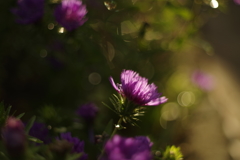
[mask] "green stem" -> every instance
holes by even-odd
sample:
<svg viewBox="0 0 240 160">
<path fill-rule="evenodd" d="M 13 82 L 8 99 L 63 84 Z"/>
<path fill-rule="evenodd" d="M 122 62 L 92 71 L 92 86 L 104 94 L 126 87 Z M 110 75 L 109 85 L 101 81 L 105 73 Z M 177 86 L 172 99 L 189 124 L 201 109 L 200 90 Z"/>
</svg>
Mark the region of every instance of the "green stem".
<svg viewBox="0 0 240 160">
<path fill-rule="evenodd" d="M 110 137 L 110 139 L 114 136 L 118 129 L 118 127 L 116 127 L 117 126 L 121 126 L 121 125 L 123 118 L 122 117 L 118 120 L 117 125 L 115 127 L 112 133 Z"/>
<path fill-rule="evenodd" d="M 116 127 L 117 126 L 121 126 L 121 125 L 123 118 L 121 117 L 118 121 L 114 129 L 110 137 L 110 139 L 114 136 L 118 129 L 118 127 Z M 105 152 L 104 147 L 98 159 L 99 160 L 100 160 L 100 159 L 104 154 Z"/>
</svg>

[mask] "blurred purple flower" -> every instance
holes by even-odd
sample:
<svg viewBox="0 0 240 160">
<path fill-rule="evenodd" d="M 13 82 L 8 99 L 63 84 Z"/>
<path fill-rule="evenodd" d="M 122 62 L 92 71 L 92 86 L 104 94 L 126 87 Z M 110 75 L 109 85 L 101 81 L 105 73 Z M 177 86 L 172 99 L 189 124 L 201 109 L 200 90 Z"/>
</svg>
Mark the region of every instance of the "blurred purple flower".
<svg viewBox="0 0 240 160">
<path fill-rule="evenodd" d="M 150 160 L 152 159 L 151 148 L 152 144 L 153 144 L 148 137 L 142 136 L 132 137 L 128 138 L 119 136 L 120 135 L 115 135 L 112 139 L 108 140 L 104 148 L 104 154 L 101 160 Z"/>
<path fill-rule="evenodd" d="M 212 89 L 214 84 L 213 85 L 213 80 L 212 76 L 205 73 L 201 71 L 197 71 L 193 72 L 191 79 L 192 79 L 192 82 L 202 89 L 208 91 Z"/>
<path fill-rule="evenodd" d="M 86 12 L 87 14 L 86 6 L 82 4 L 82 1 L 80 0 L 63 0 L 55 9 L 54 15 L 57 22 L 67 29 L 69 31 L 71 31 L 77 28 L 85 23 L 87 19 L 85 18 Z"/>
<path fill-rule="evenodd" d="M 240 5 L 240 0 L 232 0 L 238 5 Z"/>
<path fill-rule="evenodd" d="M 77 111 L 76 110 L 77 115 L 81 116 L 83 118 L 87 121 L 93 121 L 97 114 L 99 110 L 97 106 L 96 105 L 92 103 L 87 103 L 89 104 L 85 104 L 79 107 Z"/>
<path fill-rule="evenodd" d="M 112 77 L 110 77 L 110 81 L 112 85 L 119 93 L 135 103 L 142 106 L 152 106 L 161 104 L 166 102 L 168 98 L 164 97 L 160 97 L 161 95 L 157 90 L 157 86 L 154 84 L 148 84 L 148 79 L 147 79 L 143 77 L 139 76 L 139 74 L 131 70 L 124 70 L 121 74 L 121 84 L 115 84 L 115 83 Z"/>
<path fill-rule="evenodd" d="M 44 144 L 46 144 L 50 143 L 51 140 L 49 136 L 49 131 L 46 125 L 42 123 L 34 122 L 34 123 L 29 132 L 29 135 L 33 137 L 38 138 L 38 139 L 43 141 Z"/>
<path fill-rule="evenodd" d="M 9 154 L 17 156 L 24 153 L 26 142 L 26 137 L 24 129 L 24 125 L 21 120 L 18 119 L 13 117 L 9 117 L 6 122 L 6 126 L 2 128 L 2 138 L 7 150 L 9 153 Z"/>
<path fill-rule="evenodd" d="M 62 140 L 66 140 L 71 143 L 73 144 L 72 151 L 72 153 L 83 153 L 81 157 L 77 160 L 86 160 L 88 156 L 85 152 L 84 154 L 84 142 L 79 140 L 77 137 L 72 137 L 70 132 L 66 132 L 68 133 L 61 133 L 60 135 L 60 139 Z"/>
<path fill-rule="evenodd" d="M 22 24 L 30 24 L 36 22 L 41 19 L 44 13 L 44 0 L 18 0 L 18 6 L 15 8 L 14 8 L 11 10 L 13 14 L 15 14 L 17 17 L 16 22 Z"/>
</svg>

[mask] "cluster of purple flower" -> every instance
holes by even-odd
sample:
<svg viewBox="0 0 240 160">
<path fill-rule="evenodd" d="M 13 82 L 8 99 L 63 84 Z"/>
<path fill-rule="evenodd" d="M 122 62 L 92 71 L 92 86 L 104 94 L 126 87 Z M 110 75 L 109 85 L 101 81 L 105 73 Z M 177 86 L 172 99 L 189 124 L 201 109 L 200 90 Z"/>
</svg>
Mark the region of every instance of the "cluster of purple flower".
<svg viewBox="0 0 240 160">
<path fill-rule="evenodd" d="M 151 152 L 151 148 L 153 144 L 148 137 L 144 136 L 130 137 L 129 138 L 118 135 L 114 135 L 107 140 L 104 146 L 103 151 L 99 158 L 101 160 L 123 160 L 127 159 L 132 160 L 150 160 L 154 157 Z M 158 105 L 167 101 L 167 98 L 163 97 L 160 97 L 161 94 L 157 92 L 157 88 L 155 84 L 148 84 L 148 80 L 140 76 L 136 72 L 129 70 L 124 70 L 121 75 L 121 84 L 115 84 L 112 78 L 110 76 L 110 80 L 113 86 L 121 95 L 127 99 L 138 105 L 149 106 Z M 25 128 L 21 120 L 13 117 L 9 117 L 6 121 L 6 125 L 2 130 L 2 137 L 6 147 L 9 153 L 19 156 L 26 149 L 27 139 L 27 135 L 23 128 Z M 65 133 L 61 133 L 59 137 L 54 139 L 59 143 L 63 142 L 66 144 L 70 144 L 70 153 L 83 153 L 78 160 L 85 160 L 89 157 L 84 151 L 84 147 L 85 143 L 76 137 L 72 137 L 70 131 Z M 47 128 L 44 124 L 38 123 L 34 123 L 28 134 L 33 137 L 37 138 L 47 144 L 52 143 L 53 147 L 54 146 L 49 137 Z M 98 111 L 98 108 L 92 103 L 91 103 L 80 106 L 76 112 L 80 116 L 87 121 L 90 121 L 92 125 Z"/>
<path fill-rule="evenodd" d="M 25 129 L 24 125 L 21 120 L 13 117 L 9 117 L 6 122 L 6 125 L 3 127 L 2 132 L 2 138 L 7 150 L 9 153 L 9 155 L 12 155 L 17 157 L 23 155 L 25 151 L 27 142 L 27 134 L 25 133 Z M 87 155 L 84 151 L 84 142 L 79 140 L 77 137 L 72 137 L 70 132 L 66 132 L 68 133 L 62 133 L 60 134 L 60 138 L 56 138 L 58 139 L 65 140 L 71 144 L 72 144 L 72 147 L 71 152 L 74 153 L 83 153 L 79 160 L 85 160 L 87 159 Z M 49 137 L 49 133 L 47 127 L 42 123 L 37 123 L 35 122 L 31 128 L 29 132 L 29 136 L 31 136 L 37 138 L 45 143 L 51 143 L 51 141 Z"/>
<path fill-rule="evenodd" d="M 85 5 L 83 5 L 81 0 L 62 0 L 62 2 L 56 6 L 54 14 L 55 18 L 58 23 L 64 27 L 69 31 L 71 31 L 77 28 L 85 23 L 87 19 L 85 17 L 87 13 L 87 10 Z M 18 0 L 18 5 L 16 8 L 12 9 L 12 13 L 16 15 L 17 17 L 16 22 L 22 24 L 29 24 L 34 23 L 38 21 L 43 17 L 44 11 L 44 0 Z"/>
<path fill-rule="evenodd" d="M 34 23 L 41 19 L 44 13 L 44 0 L 18 0 L 18 7 L 13 9 L 12 8 L 12 13 L 16 15 L 17 17 L 16 22 L 22 24 L 27 24 Z"/>
<path fill-rule="evenodd" d="M 56 19 L 56 21 L 60 24 L 65 28 L 70 31 L 74 30 L 75 29 L 84 24 L 87 19 L 85 18 L 86 12 L 87 14 L 86 6 L 82 4 L 83 3 L 79 0 L 63 0 L 62 3 L 57 6 L 55 10 L 54 15 Z"/>
<path fill-rule="evenodd" d="M 104 150 L 104 154 L 101 158 L 101 160 L 121 160 L 125 159 L 138 160 L 150 160 L 152 157 L 151 150 L 152 142 L 150 142 L 149 138 L 144 136 L 138 136 L 133 138 L 129 138 L 118 136 L 120 135 L 115 135 L 113 138 L 108 140 L 105 145 Z M 6 125 L 3 129 L 2 132 L 3 139 L 10 153 L 13 154 L 13 153 L 19 156 L 19 153 L 22 153 L 25 147 L 26 139 L 26 135 L 24 130 L 24 126 L 21 120 L 11 117 L 9 117 L 7 121 Z M 80 140 L 76 137 L 72 137 L 70 132 L 65 133 L 61 133 L 59 140 L 65 140 L 72 144 L 72 148 L 71 153 L 83 153 L 79 159 L 80 160 L 87 160 L 87 155 L 84 151 L 84 142 Z M 28 134 L 32 136 L 36 136 L 43 141 L 47 135 L 47 131 L 44 124 L 39 123 L 35 123 Z"/>
<path fill-rule="evenodd" d="M 61 133 L 60 135 L 60 139 L 62 140 L 66 140 L 73 145 L 72 148 L 71 152 L 74 153 L 83 153 L 79 159 L 77 160 L 86 160 L 88 156 L 85 152 L 84 154 L 84 142 L 80 140 L 76 137 L 72 137 L 70 132 L 66 132 L 68 133 Z"/>
<path fill-rule="evenodd" d="M 104 150 L 104 154 L 100 158 L 103 160 L 121 160 L 125 159 L 138 160 L 151 160 L 152 158 L 151 149 L 152 143 L 148 137 L 143 136 L 139 136 L 131 138 L 122 137 L 116 134 L 115 136 L 108 140 L 105 145 Z M 24 130 L 24 124 L 18 119 L 13 117 L 9 117 L 4 128 L 2 130 L 2 137 L 7 149 L 9 153 L 14 155 L 19 156 L 24 152 L 26 145 L 26 140 L 27 136 Z M 65 140 L 72 145 L 71 153 L 83 153 L 79 159 L 80 160 L 86 160 L 88 156 L 84 151 L 84 142 L 80 140 L 76 137 L 72 137 L 70 132 L 65 133 L 61 133 L 59 138 L 56 139 L 61 140 Z M 48 136 L 48 132 L 43 124 L 39 123 L 35 123 L 31 129 L 29 133 L 30 136 L 36 136 L 40 139 L 43 140 Z"/>
<path fill-rule="evenodd" d="M 115 135 L 112 139 L 108 140 L 106 144 L 105 143 L 104 152 L 105 152 L 101 159 L 102 160 L 147 160 L 152 160 L 151 147 L 153 144 L 154 143 L 150 142 L 149 138 L 144 136 L 139 136 L 132 138 L 133 137 L 128 138 L 119 136 L 120 135 Z"/>
</svg>

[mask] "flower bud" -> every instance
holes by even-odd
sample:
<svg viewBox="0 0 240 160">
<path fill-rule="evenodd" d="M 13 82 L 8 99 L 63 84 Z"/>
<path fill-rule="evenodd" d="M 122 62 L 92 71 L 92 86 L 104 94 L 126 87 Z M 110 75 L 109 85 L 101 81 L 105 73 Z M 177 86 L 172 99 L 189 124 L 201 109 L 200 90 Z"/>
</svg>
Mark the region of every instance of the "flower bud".
<svg viewBox="0 0 240 160">
<path fill-rule="evenodd" d="M 2 130 L 2 135 L 3 141 L 8 152 L 11 157 L 21 157 L 25 154 L 24 153 L 26 146 L 26 135 L 24 129 L 24 125 L 20 120 L 13 117 L 9 117 L 6 122 L 6 124 L 4 128 Z"/>
<path fill-rule="evenodd" d="M 72 137 L 70 132 L 66 132 L 68 133 L 62 133 L 60 134 L 60 138 L 57 139 L 62 140 L 64 140 L 70 143 L 71 145 L 72 143 L 71 153 L 82 153 L 81 157 L 76 160 L 85 160 L 89 157 L 88 156 L 84 151 L 84 141 L 82 141 L 76 137 Z"/>
<path fill-rule="evenodd" d="M 92 103 L 87 103 L 89 104 L 85 104 L 81 106 L 80 106 L 76 112 L 76 114 L 82 117 L 85 121 L 89 123 L 93 122 L 93 121 L 95 118 L 99 110 L 97 106 L 96 105 Z"/>
</svg>

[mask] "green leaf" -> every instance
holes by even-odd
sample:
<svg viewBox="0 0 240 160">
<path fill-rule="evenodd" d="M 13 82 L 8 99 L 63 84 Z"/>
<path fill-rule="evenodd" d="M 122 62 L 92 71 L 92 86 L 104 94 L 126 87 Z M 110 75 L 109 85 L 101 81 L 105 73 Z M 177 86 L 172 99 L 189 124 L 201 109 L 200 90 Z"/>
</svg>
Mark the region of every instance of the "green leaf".
<svg viewBox="0 0 240 160">
<path fill-rule="evenodd" d="M 183 20 L 190 21 L 192 18 L 193 17 L 191 11 L 189 9 L 182 7 L 180 8 L 175 8 L 173 11 L 183 19 Z"/>
<path fill-rule="evenodd" d="M 8 107 L 6 111 L 3 103 L 4 102 L 0 102 L 0 127 L 4 126 L 6 121 L 6 119 L 7 119 L 11 109 L 11 106 Z"/>
<path fill-rule="evenodd" d="M 6 115 L 8 116 L 12 107 L 13 106 L 9 106 L 6 111 Z"/>
<path fill-rule="evenodd" d="M 22 118 L 25 114 L 26 113 L 22 113 L 17 116 L 16 117 L 17 119 L 21 119 L 21 116 Z"/>
<path fill-rule="evenodd" d="M 42 156 L 37 154 L 35 155 L 34 156 L 34 160 L 47 160 Z"/>
<path fill-rule="evenodd" d="M 116 114 L 120 114 L 114 110 L 109 106 L 103 102 L 102 101 L 103 105 L 104 105 L 112 111 L 116 113 Z"/>
<path fill-rule="evenodd" d="M 31 142 L 42 143 L 44 142 L 39 139 L 28 135 L 28 140 L 33 141 Z"/>
<path fill-rule="evenodd" d="M 166 160 L 182 160 L 183 158 L 183 153 L 182 155 L 180 147 L 175 147 L 174 145 L 172 146 L 167 146 L 167 147 L 163 154 L 163 159 Z"/>
<path fill-rule="evenodd" d="M 26 124 L 26 129 L 25 130 L 27 134 L 28 134 L 30 130 L 33 125 L 36 118 L 36 116 L 33 116 L 29 121 L 27 125 Z"/>
<path fill-rule="evenodd" d="M 113 119 L 111 119 L 108 123 L 106 127 L 103 132 L 103 136 L 104 134 L 111 135 L 112 134 L 114 127 Z"/>
<path fill-rule="evenodd" d="M 4 152 L 0 152 L 0 156 L 1 160 L 8 160 L 8 158 L 5 154 Z"/>
<path fill-rule="evenodd" d="M 120 112 L 119 111 L 114 98 L 112 99 L 113 98 L 109 98 L 109 99 L 113 106 L 115 110 L 116 111 L 118 111 L 116 113 Z"/>
<path fill-rule="evenodd" d="M 75 160 L 79 159 L 82 155 L 82 153 L 77 153 L 79 154 L 71 154 L 67 156 L 66 160 Z"/>
</svg>

